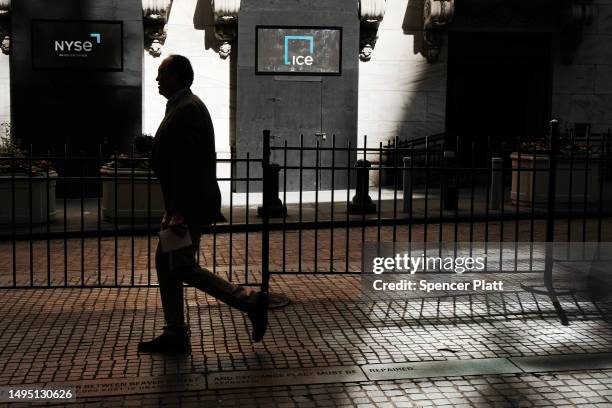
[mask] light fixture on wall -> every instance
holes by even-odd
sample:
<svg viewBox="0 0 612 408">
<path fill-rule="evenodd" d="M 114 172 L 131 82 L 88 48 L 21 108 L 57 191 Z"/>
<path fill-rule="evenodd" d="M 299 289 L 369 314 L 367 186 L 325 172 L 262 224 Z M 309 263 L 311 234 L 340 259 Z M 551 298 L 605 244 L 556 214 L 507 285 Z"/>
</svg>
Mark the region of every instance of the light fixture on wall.
<svg viewBox="0 0 612 408">
<path fill-rule="evenodd" d="M 169 16 L 172 4 L 172 0 L 142 0 L 144 37 L 145 49 L 154 57 L 160 57 L 162 47 L 166 39 L 166 26 Z"/>
<path fill-rule="evenodd" d="M 236 37 L 237 29 L 237 22 L 240 9 L 241 0 L 211 0 L 211 4 L 213 12 L 215 31 L 215 37 L 218 42 L 218 49 L 219 55 L 222 59 L 226 59 L 231 53 L 233 43 Z"/>
<path fill-rule="evenodd" d="M 2 53 L 8 55 L 10 52 L 11 20 L 10 11 L 11 4 L 11 0 L 0 0 L 0 49 Z"/>
<path fill-rule="evenodd" d="M 424 5 L 424 29 L 423 34 L 426 47 L 426 57 L 429 62 L 434 62 L 438 60 L 439 55 L 442 44 L 442 33 L 446 30 L 453 19 L 454 13 L 454 0 L 425 0 Z"/>
<path fill-rule="evenodd" d="M 360 59 L 365 62 L 370 60 L 377 38 L 378 27 L 384 16 L 386 5 L 386 0 L 360 0 L 359 5 L 360 31 Z"/>
</svg>

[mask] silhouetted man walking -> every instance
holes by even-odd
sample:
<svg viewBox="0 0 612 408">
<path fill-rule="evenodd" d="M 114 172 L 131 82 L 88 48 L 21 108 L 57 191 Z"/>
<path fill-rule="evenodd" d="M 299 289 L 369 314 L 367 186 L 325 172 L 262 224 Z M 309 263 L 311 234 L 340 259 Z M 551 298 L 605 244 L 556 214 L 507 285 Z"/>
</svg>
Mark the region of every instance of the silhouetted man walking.
<svg viewBox="0 0 612 408">
<path fill-rule="evenodd" d="M 252 340 L 261 341 L 266 330 L 268 299 L 266 294 L 233 284 L 197 265 L 196 256 L 199 247 L 201 227 L 223 219 L 220 211 L 221 197 L 216 178 L 216 159 L 213 124 L 206 106 L 190 89 L 194 75 L 189 59 L 179 55 L 171 55 L 162 62 L 158 70 L 159 93 L 168 99 L 165 116 L 155 136 L 151 160 L 153 169 L 160 183 L 166 211 L 161 224 L 162 230 L 169 229 L 177 240 L 190 234 L 192 245 L 167 252 L 163 251 L 161 239 L 156 252 L 156 266 L 160 292 L 166 324 L 163 334 L 151 341 L 139 343 L 138 350 L 142 352 L 186 352 L 190 351 L 189 329 L 184 318 L 183 281 L 246 313 L 253 324 Z"/>
</svg>

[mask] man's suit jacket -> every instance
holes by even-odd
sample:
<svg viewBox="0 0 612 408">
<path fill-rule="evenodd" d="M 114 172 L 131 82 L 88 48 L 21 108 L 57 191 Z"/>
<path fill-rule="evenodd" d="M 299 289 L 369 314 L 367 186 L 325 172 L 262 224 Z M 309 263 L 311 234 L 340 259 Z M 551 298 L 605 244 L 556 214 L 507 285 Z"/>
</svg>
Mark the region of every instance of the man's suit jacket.
<svg viewBox="0 0 612 408">
<path fill-rule="evenodd" d="M 152 166 L 161 186 L 166 211 L 169 216 L 180 214 L 190 226 L 207 225 L 223 219 L 220 212 L 221 196 L 216 177 L 216 157 L 213 124 L 209 113 L 203 102 L 189 90 L 182 90 L 177 95 L 176 100 L 170 99 L 165 116 L 155 135 L 152 152 Z"/>
</svg>

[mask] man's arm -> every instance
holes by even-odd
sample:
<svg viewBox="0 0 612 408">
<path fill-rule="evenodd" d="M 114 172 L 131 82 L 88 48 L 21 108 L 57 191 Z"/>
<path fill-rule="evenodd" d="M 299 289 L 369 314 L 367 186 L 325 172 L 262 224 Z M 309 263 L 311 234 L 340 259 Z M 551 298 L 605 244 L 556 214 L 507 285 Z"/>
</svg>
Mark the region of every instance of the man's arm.
<svg viewBox="0 0 612 408">
<path fill-rule="evenodd" d="M 199 142 L 202 130 L 201 125 L 201 120 L 198 116 L 197 108 L 192 105 L 186 105 L 176 112 L 174 121 L 175 125 L 173 132 L 173 163 L 172 194 L 170 198 L 169 209 L 173 216 L 170 224 L 182 223 L 182 217 L 186 216 L 193 208 L 193 201 L 197 195 L 198 183 L 202 183 L 200 179 L 201 153 L 202 146 Z"/>
</svg>

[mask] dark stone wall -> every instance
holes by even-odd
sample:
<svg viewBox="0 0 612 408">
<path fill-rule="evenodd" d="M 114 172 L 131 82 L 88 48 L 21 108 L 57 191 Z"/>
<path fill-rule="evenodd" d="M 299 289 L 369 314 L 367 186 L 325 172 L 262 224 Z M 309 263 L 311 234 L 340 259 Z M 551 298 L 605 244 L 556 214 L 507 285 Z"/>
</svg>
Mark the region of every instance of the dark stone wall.
<svg viewBox="0 0 612 408">
<path fill-rule="evenodd" d="M 336 146 L 346 147 L 349 141 L 354 147 L 357 139 L 359 36 L 358 2 L 353 0 L 242 0 L 238 32 L 236 135 L 235 152 L 241 159 L 250 151 L 251 157 L 260 158 L 262 149 L 262 129 L 270 129 L 275 137 L 272 144 L 281 145 L 286 140 L 290 146 L 299 145 L 301 134 L 305 146 L 315 146 L 318 139 L 321 147 L 331 147 L 332 135 L 336 134 Z M 332 76 L 255 75 L 256 51 L 256 25 L 342 27 L 342 51 L 341 76 Z M 314 171 L 304 171 L 302 189 L 329 188 L 332 176 L 329 171 L 317 175 Z M 300 185 L 297 171 L 288 175 L 288 190 L 296 190 Z M 301 158 L 304 166 L 316 164 L 316 152 L 308 152 Z M 345 165 L 355 160 L 344 154 L 340 154 L 334 159 L 337 166 Z M 346 174 L 336 172 L 335 188 L 341 188 L 346 185 Z M 324 165 L 331 163 L 331 152 L 319 154 L 319 164 Z M 298 152 L 290 153 L 287 160 L 290 165 L 299 164 Z M 252 165 L 250 177 L 260 177 L 261 165 Z M 272 161 L 283 164 L 284 158 L 279 154 L 272 154 Z M 245 177 L 244 166 L 237 166 L 237 176 Z M 327 132 L 327 140 L 323 141 L 313 133 Z M 260 183 L 252 183 L 251 190 L 260 190 Z M 238 189 L 243 190 L 244 186 L 239 185 Z"/>
<path fill-rule="evenodd" d="M 11 69 L 12 119 L 14 134 L 25 145 L 33 144 L 35 152 L 62 152 L 66 143 L 69 154 L 79 155 L 82 149 L 88 155 L 97 155 L 100 143 L 105 154 L 118 150 L 125 150 L 133 137 L 141 133 L 142 125 L 142 68 L 143 60 L 142 6 L 140 0 L 56 0 L 51 2 L 35 0 L 19 0 L 12 3 L 12 54 L 10 60 Z M 31 23 L 34 19 L 123 21 L 123 72 L 50 70 L 33 70 L 32 59 Z M 80 173 L 80 167 L 75 164 L 65 166 L 57 160 L 55 165 L 61 173 L 71 174 Z M 96 174 L 98 163 L 86 165 L 86 174 Z"/>
</svg>

